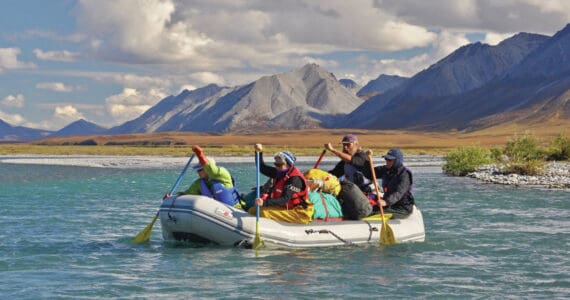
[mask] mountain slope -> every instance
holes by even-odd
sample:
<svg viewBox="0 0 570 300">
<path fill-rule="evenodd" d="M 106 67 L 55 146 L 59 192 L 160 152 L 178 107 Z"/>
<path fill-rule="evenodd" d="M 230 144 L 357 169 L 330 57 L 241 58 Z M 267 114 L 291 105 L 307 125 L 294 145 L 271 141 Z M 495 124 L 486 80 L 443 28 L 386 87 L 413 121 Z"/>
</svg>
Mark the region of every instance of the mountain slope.
<svg viewBox="0 0 570 300">
<path fill-rule="evenodd" d="M 0 141 L 7 142 L 20 142 L 31 141 L 46 137 L 51 133 L 51 131 L 29 128 L 21 126 L 12 126 L 0 119 Z"/>
<path fill-rule="evenodd" d="M 63 128 L 49 135 L 49 137 L 63 136 L 82 135 L 101 134 L 105 133 L 108 129 L 91 122 L 89 122 L 83 119 L 81 119 L 71 123 Z"/>
<path fill-rule="evenodd" d="M 456 126 L 456 122 L 449 122 L 451 112 L 458 113 L 464 104 L 462 96 L 454 97 L 467 93 L 476 94 L 479 89 L 489 84 L 493 84 L 523 60 L 528 55 L 546 41 L 548 37 L 534 34 L 520 33 L 502 42 L 496 46 L 491 46 L 478 43 L 471 44 L 460 48 L 445 58 L 409 79 L 402 85 L 383 94 L 373 97 L 349 115 L 341 122 L 341 126 L 374 129 L 403 128 L 418 128 L 443 129 Z M 473 116 L 482 115 L 490 111 L 480 110 L 476 104 L 468 113 Z M 466 120 L 466 116 L 459 114 L 455 118 L 459 120 Z"/>
<path fill-rule="evenodd" d="M 382 74 L 375 79 L 370 81 L 363 87 L 357 92 L 357 96 L 368 99 L 379 94 L 381 94 L 391 89 L 399 86 L 405 82 L 408 78 L 395 75 L 388 75 Z"/>
<path fill-rule="evenodd" d="M 180 112 L 194 109 L 202 104 L 212 98 L 219 97 L 228 91 L 228 89 L 220 87 L 214 84 L 211 84 L 191 91 L 185 90 L 176 96 L 170 96 L 165 98 L 145 112 L 137 118 L 115 127 L 111 128 L 107 133 L 109 134 L 142 133 L 160 131 L 159 128 L 165 127 L 165 124 L 172 124 L 168 130 L 179 130 L 184 120 L 178 120 L 170 121 L 173 117 L 177 116 Z"/>
</svg>

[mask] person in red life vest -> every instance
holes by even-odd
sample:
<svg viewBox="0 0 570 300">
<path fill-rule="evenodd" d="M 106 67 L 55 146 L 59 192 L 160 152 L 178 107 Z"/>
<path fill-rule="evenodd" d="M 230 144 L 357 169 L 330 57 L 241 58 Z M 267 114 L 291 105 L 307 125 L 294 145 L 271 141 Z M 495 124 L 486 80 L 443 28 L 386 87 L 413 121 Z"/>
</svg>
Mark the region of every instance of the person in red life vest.
<svg viewBox="0 0 570 300">
<path fill-rule="evenodd" d="M 231 206 L 241 208 L 239 201 L 240 196 L 236 186 L 235 181 L 228 170 L 223 167 L 217 166 L 215 160 L 212 158 L 205 156 L 202 149 L 198 145 L 194 145 L 192 149 L 199 161 L 198 163 L 193 165 L 192 168 L 197 171 L 199 178 L 193 182 L 187 190 L 177 194 L 180 195 L 188 194 L 193 195 L 204 195 Z"/>
<path fill-rule="evenodd" d="M 403 152 L 397 148 L 393 148 L 388 151 L 386 155 L 383 156 L 386 162 L 385 166 L 378 166 L 374 168 L 377 178 L 382 179 L 382 189 L 383 195 L 379 200 L 381 205 L 385 207 L 384 212 L 392 213 L 395 216 L 406 216 L 412 213 L 415 202 L 412 192 L 413 180 L 412 172 L 408 168 L 403 165 L 404 157 Z"/>
<path fill-rule="evenodd" d="M 365 193 L 370 193 L 374 191 L 374 187 L 371 180 L 372 176 L 370 168 L 368 156 L 366 154 L 361 148 L 358 142 L 357 136 L 353 134 L 346 134 L 342 140 L 342 152 L 334 148 L 331 143 L 324 144 L 324 148 L 332 153 L 341 159 L 329 173 L 330 173 L 340 178 L 344 175 L 343 180 L 347 180 L 355 184 Z"/>
<path fill-rule="evenodd" d="M 270 178 L 263 187 L 261 193 L 261 197 L 255 199 L 255 203 L 260 206 L 260 216 L 278 221 L 306 224 L 312 221 L 312 217 L 315 209 L 308 199 L 308 185 L 302 172 L 295 166 L 296 158 L 291 152 L 287 151 L 279 152 L 274 155 L 274 167 L 266 165 L 263 158 L 262 144 L 255 144 L 255 151 L 259 152 L 260 166 L 260 173 Z M 256 214 L 256 206 L 249 208 L 249 213 Z"/>
</svg>

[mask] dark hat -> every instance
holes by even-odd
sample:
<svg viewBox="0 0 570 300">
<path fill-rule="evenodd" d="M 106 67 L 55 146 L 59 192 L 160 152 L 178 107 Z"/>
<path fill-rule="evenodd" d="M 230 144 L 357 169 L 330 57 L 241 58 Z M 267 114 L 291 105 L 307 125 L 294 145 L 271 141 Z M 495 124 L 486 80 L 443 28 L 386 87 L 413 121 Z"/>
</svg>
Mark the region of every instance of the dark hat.
<svg viewBox="0 0 570 300">
<path fill-rule="evenodd" d="M 397 159 L 397 158 L 402 156 L 402 154 L 400 150 L 396 148 L 393 148 L 388 151 L 386 155 L 383 156 L 384 158 L 389 160 L 393 160 Z"/>
<path fill-rule="evenodd" d="M 356 135 L 352 134 L 348 134 L 343 137 L 342 142 L 343 144 L 348 143 L 358 143 L 358 140 Z"/>
</svg>

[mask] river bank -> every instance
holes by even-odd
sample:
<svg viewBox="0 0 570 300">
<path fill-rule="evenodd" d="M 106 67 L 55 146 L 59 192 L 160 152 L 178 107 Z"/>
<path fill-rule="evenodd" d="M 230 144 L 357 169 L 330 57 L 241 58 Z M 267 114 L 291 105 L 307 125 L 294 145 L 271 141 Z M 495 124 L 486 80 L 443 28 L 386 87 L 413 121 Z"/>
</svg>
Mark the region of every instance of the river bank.
<svg viewBox="0 0 570 300">
<path fill-rule="evenodd" d="M 543 175 L 533 176 L 527 176 L 515 174 L 503 174 L 499 167 L 495 165 L 485 166 L 474 172 L 469 173 L 467 176 L 473 178 L 486 182 L 505 185 L 526 186 L 533 186 L 547 188 L 553 188 L 570 189 L 570 162 L 548 162 L 545 168 L 545 172 Z"/>
</svg>

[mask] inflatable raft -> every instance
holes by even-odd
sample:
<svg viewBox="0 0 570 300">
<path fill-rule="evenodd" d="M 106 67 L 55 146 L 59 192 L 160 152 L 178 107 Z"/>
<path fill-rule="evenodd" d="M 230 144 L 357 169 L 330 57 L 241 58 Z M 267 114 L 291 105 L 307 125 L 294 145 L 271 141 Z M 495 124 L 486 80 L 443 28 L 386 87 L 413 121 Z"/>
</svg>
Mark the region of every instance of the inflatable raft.
<svg viewBox="0 0 570 300">
<path fill-rule="evenodd" d="M 209 197 L 194 195 L 172 196 L 162 202 L 159 213 L 164 241 L 178 241 L 211 242 L 226 246 L 246 246 L 251 245 L 255 236 L 256 224 L 256 216 L 239 209 L 228 206 Z M 260 236 L 267 248 L 296 248 L 325 247 L 358 244 L 379 243 L 380 231 L 382 224 L 379 216 L 356 221 L 315 221 L 309 224 L 295 224 L 279 222 L 264 218 L 259 219 Z M 425 238 L 424 224 L 422 214 L 418 208 L 414 207 L 413 213 L 405 218 L 391 218 L 387 223 L 392 229 L 398 243 L 415 242 L 422 242 Z"/>
</svg>

